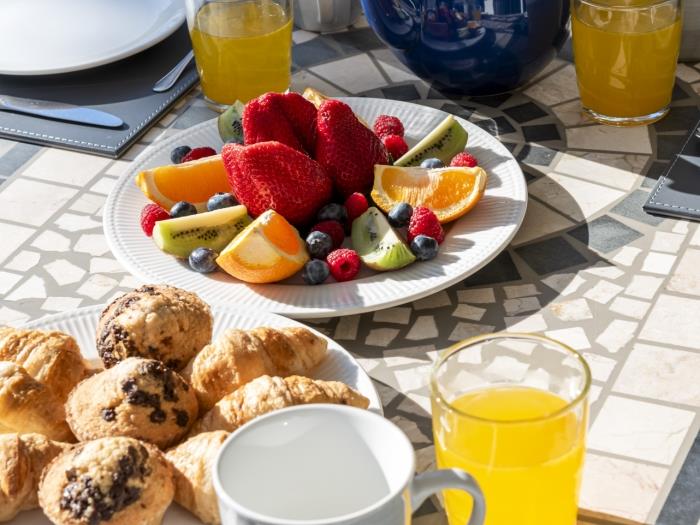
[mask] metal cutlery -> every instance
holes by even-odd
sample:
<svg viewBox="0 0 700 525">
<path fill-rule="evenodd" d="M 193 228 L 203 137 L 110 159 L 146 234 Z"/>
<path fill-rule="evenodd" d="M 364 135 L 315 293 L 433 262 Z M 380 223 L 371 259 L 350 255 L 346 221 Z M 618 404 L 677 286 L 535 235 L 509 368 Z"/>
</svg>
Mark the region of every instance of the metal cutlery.
<svg viewBox="0 0 700 525">
<path fill-rule="evenodd" d="M 112 114 L 100 110 L 56 102 L 22 98 L 4 95 L 0 95 L 0 111 L 8 111 L 51 119 L 109 128 L 118 128 L 124 125 L 123 120 Z"/>
<path fill-rule="evenodd" d="M 190 62 L 194 57 L 194 53 L 191 49 L 184 58 L 180 61 L 164 76 L 155 83 L 152 90 L 156 92 L 163 92 L 169 90 L 176 82 Z"/>
</svg>

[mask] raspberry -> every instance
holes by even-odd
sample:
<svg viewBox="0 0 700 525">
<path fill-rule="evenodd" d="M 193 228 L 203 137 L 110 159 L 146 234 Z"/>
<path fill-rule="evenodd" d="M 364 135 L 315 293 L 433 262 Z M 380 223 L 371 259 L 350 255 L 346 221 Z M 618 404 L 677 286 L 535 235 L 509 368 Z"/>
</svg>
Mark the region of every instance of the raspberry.
<svg viewBox="0 0 700 525">
<path fill-rule="evenodd" d="M 348 217 L 348 223 L 351 224 L 353 220 L 363 214 L 368 208 L 368 202 L 365 196 L 359 192 L 355 192 L 348 197 L 345 202 L 345 207 L 347 211 Z"/>
<path fill-rule="evenodd" d="M 151 237 L 154 229 L 155 223 L 161 220 L 165 220 L 170 218 L 169 213 L 158 205 L 153 203 L 149 203 L 142 210 L 140 218 L 141 228 L 148 237 Z"/>
<path fill-rule="evenodd" d="M 387 150 L 393 159 L 398 159 L 404 155 L 409 149 L 407 144 L 401 136 L 397 135 L 387 135 L 382 138 L 382 142 L 383 142 Z"/>
<path fill-rule="evenodd" d="M 468 167 L 470 168 L 478 166 L 478 161 L 473 155 L 463 152 L 458 154 L 451 160 L 450 165 L 452 167 Z"/>
<path fill-rule="evenodd" d="M 193 149 L 182 158 L 181 162 L 187 162 L 198 159 L 211 156 L 216 155 L 216 151 L 210 147 L 199 147 Z"/>
<path fill-rule="evenodd" d="M 381 139 L 388 135 L 397 135 L 403 138 L 404 134 L 404 127 L 401 121 L 397 117 L 386 115 L 380 115 L 375 121 L 373 128 L 374 133 Z"/>
<path fill-rule="evenodd" d="M 444 241 L 444 232 L 440 223 L 436 215 L 428 208 L 424 206 L 417 206 L 413 211 L 408 227 L 408 234 L 407 239 L 410 244 L 417 235 L 425 235 L 434 239 L 440 244 Z"/>
<path fill-rule="evenodd" d="M 327 255 L 327 262 L 329 266 L 331 275 L 339 282 L 352 280 L 358 274 L 360 267 L 360 257 L 354 250 L 348 249 L 338 249 Z"/>
<path fill-rule="evenodd" d="M 334 220 L 328 220 L 317 223 L 310 231 L 319 231 L 329 234 L 333 242 L 333 248 L 336 249 L 340 247 L 343 243 L 345 238 L 345 232 L 341 223 Z"/>
</svg>

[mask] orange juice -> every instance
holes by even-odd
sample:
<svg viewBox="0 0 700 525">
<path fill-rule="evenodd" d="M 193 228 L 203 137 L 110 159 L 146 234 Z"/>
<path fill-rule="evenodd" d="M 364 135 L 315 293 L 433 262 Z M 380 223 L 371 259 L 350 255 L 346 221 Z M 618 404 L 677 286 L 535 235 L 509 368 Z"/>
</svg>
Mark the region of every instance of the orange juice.
<svg viewBox="0 0 700 525">
<path fill-rule="evenodd" d="M 457 411 L 447 410 L 438 403 L 433 402 L 434 431 L 437 461 L 440 468 L 461 468 L 476 478 L 485 496 L 486 506 L 486 525 L 576 525 L 577 503 L 584 453 L 585 423 L 575 411 L 567 411 L 558 415 L 551 416 L 568 405 L 566 400 L 550 392 L 522 386 L 495 386 L 472 391 L 450 402 L 450 406 Z M 450 525 L 465 525 L 471 513 L 471 498 L 462 491 L 445 491 L 445 503 Z"/>
<path fill-rule="evenodd" d="M 197 13 L 190 33 L 203 91 L 206 97 L 219 104 L 231 104 L 237 100 L 245 102 L 267 91 L 283 92 L 288 88 L 290 83 L 292 17 L 280 5 L 268 0 L 235 3 L 225 2 L 206 3 Z"/>
<path fill-rule="evenodd" d="M 681 27 L 681 13 L 676 1 L 660 2 L 656 0 L 595 0 L 593 5 L 583 0 L 573 0 L 572 25 L 574 55 L 582 106 L 602 116 L 630 119 L 636 117 L 643 121 L 645 116 L 652 120 L 663 115 L 671 100 L 680 43 Z"/>
</svg>

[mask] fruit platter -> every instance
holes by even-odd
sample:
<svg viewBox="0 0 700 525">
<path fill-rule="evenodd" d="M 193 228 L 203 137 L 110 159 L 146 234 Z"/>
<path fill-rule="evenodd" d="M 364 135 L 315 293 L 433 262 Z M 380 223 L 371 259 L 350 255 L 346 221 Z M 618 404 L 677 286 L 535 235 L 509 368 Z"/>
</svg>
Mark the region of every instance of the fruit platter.
<svg viewBox="0 0 700 525">
<path fill-rule="evenodd" d="M 105 233 L 112 252 L 128 270 L 145 281 L 162 282 L 193 290 L 207 300 L 235 304 L 295 317 L 324 317 L 378 310 L 424 297 L 468 277 L 497 255 L 514 236 L 524 217 L 527 195 L 523 174 L 507 148 L 476 125 L 433 108 L 390 100 L 353 98 L 331 99 L 309 88 L 303 93 L 267 93 L 243 105 L 237 102 L 217 119 L 196 125 L 155 145 L 141 155 L 118 181 L 107 200 L 103 216 Z"/>
</svg>

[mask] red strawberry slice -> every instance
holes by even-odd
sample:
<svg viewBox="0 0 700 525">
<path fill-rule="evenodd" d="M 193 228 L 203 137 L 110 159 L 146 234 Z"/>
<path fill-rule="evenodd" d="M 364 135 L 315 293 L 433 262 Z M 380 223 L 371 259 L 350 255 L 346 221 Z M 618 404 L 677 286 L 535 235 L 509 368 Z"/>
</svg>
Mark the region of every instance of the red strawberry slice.
<svg viewBox="0 0 700 525">
<path fill-rule="evenodd" d="M 245 146 L 234 144 L 225 144 L 222 153 L 222 157 L 233 192 L 238 201 L 246 206 L 250 215 L 254 217 L 269 209 L 275 210 L 295 226 L 305 226 L 312 222 L 318 209 L 330 201 L 332 194 L 332 181 L 317 162 L 299 151 L 279 142 L 269 141 Z"/>
<path fill-rule="evenodd" d="M 284 94 L 270 92 L 248 102 L 244 110 L 242 120 L 245 142 L 251 144 L 268 141 L 275 141 L 280 142 L 305 153 L 313 153 L 316 133 L 315 124 L 317 111 L 314 105 L 297 93 L 292 92 Z"/>
<path fill-rule="evenodd" d="M 316 159 L 332 179 L 336 190 L 343 199 L 355 192 L 366 193 L 371 189 L 374 177 L 373 172 L 375 164 L 387 164 L 388 160 L 386 148 L 373 132 L 361 123 L 348 105 L 338 100 L 327 100 L 322 103 L 318 110 L 317 118 Z"/>
</svg>

